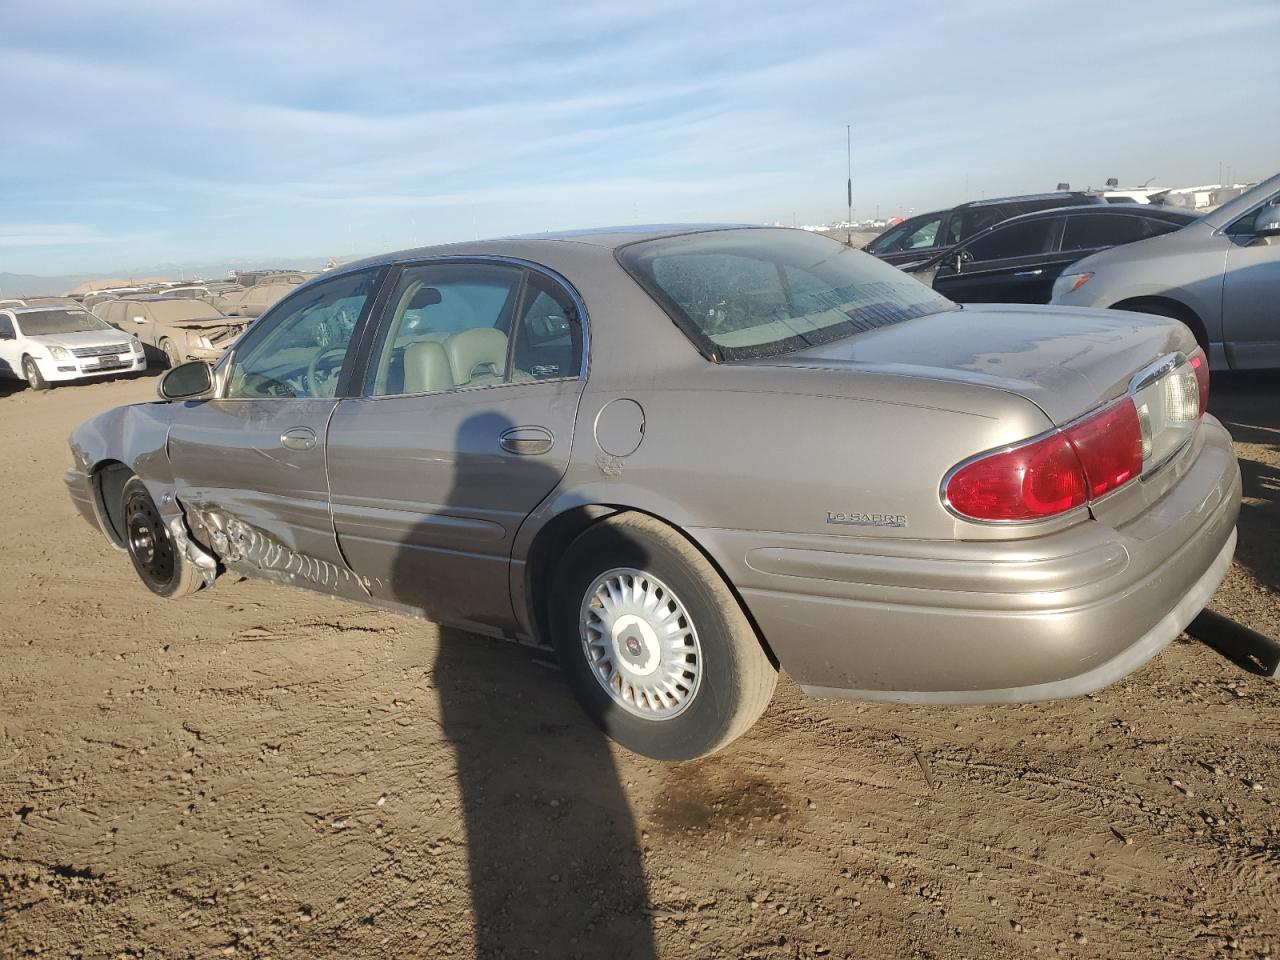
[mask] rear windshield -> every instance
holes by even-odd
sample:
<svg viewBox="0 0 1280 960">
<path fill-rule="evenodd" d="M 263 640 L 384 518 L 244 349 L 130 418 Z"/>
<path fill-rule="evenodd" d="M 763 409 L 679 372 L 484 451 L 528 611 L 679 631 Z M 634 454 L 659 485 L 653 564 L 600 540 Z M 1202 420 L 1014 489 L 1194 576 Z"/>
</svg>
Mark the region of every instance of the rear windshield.
<svg viewBox="0 0 1280 960">
<path fill-rule="evenodd" d="M 24 312 L 17 315 L 18 325 L 24 336 L 39 336 L 101 330 L 113 330 L 111 326 L 93 315 L 80 310 L 51 309 L 47 310 Z"/>
<path fill-rule="evenodd" d="M 957 309 L 955 304 L 896 268 L 834 240 L 800 231 L 773 229 L 738 229 L 706 232 L 640 242 L 619 249 L 618 261 L 659 303 L 707 357 L 718 361 L 778 355 L 927 315 Z"/>
</svg>

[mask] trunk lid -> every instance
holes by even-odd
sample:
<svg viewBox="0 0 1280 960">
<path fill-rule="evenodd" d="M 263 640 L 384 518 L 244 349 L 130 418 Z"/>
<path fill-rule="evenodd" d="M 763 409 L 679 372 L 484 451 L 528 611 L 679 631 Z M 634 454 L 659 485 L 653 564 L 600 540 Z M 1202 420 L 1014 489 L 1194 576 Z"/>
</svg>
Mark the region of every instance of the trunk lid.
<svg viewBox="0 0 1280 960">
<path fill-rule="evenodd" d="M 989 387 L 1022 396 L 1036 405 L 1059 427 L 1126 393 L 1134 376 L 1162 357 L 1179 351 L 1189 354 L 1197 346 L 1189 331 L 1175 320 L 1117 311 L 1003 304 L 999 305 L 970 305 L 961 310 L 925 316 L 781 356 L 749 362 L 769 365 L 874 371 Z"/>
</svg>

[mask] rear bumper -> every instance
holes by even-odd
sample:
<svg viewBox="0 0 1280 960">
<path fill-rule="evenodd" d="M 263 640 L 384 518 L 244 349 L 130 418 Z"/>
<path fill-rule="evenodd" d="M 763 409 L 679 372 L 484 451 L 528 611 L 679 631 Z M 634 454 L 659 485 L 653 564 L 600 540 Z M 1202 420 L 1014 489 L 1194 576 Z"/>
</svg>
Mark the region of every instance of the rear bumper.
<svg viewBox="0 0 1280 960">
<path fill-rule="evenodd" d="M 1137 517 L 1113 527 L 1094 519 L 1054 534 L 1023 541 L 932 541 L 863 537 L 806 536 L 723 530 L 694 530 L 723 565 L 778 660 L 812 695 L 923 703 L 979 703 L 1042 700 L 1085 694 L 1115 681 L 1155 656 L 1198 614 L 1224 577 L 1234 552 L 1241 479 L 1226 430 L 1207 417 L 1197 458 L 1175 485 Z"/>
</svg>

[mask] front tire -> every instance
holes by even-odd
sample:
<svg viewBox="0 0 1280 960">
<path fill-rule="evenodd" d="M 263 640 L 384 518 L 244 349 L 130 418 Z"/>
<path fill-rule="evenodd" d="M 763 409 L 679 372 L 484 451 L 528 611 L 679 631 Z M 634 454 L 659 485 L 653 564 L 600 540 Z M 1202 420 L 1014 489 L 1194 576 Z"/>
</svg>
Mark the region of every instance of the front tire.
<svg viewBox="0 0 1280 960">
<path fill-rule="evenodd" d="M 167 367 L 170 368 L 180 365 L 183 361 L 180 355 L 176 344 L 171 339 L 163 339 L 159 346 L 164 355 Z"/>
<path fill-rule="evenodd" d="M 23 358 L 22 367 L 24 376 L 30 388 L 34 390 L 45 390 L 49 388 L 49 382 L 44 378 L 39 369 L 38 365 L 32 357 L 28 356 Z"/>
<path fill-rule="evenodd" d="M 552 640 L 570 685 L 591 718 L 612 738 L 633 752 L 661 760 L 687 760 L 712 754 L 742 735 L 762 714 L 773 694 L 778 674 L 733 594 L 706 558 L 678 532 L 646 514 L 624 513 L 603 520 L 585 531 L 569 546 L 557 570 L 551 614 Z"/>
<path fill-rule="evenodd" d="M 138 576 L 153 593 L 166 598 L 176 598 L 188 595 L 199 589 L 203 582 L 195 565 L 177 548 L 144 483 L 136 476 L 130 478 L 123 487 L 121 496 L 126 548 Z"/>
</svg>

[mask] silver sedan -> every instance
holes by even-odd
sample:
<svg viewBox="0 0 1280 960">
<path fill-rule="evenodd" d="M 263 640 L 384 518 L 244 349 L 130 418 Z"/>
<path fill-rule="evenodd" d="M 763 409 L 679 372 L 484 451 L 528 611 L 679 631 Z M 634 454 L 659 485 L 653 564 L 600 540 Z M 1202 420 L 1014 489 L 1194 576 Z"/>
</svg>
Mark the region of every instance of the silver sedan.
<svg viewBox="0 0 1280 960">
<path fill-rule="evenodd" d="M 1206 412 L 1207 359 L 1183 323 L 1133 314 L 1014 306 L 960 308 L 892 267 L 834 241 L 795 230 L 710 226 L 603 230 L 412 250 L 355 264 L 303 285 L 256 321 L 215 368 L 194 361 L 167 371 L 158 401 L 104 412 L 73 432 L 67 485 L 81 513 L 130 558 L 144 585 L 165 598 L 212 586 L 223 571 L 268 578 L 492 635 L 552 646 L 586 711 L 631 750 L 668 760 L 708 755 L 746 731 L 768 704 L 781 666 L 811 695 L 932 703 L 1013 702 L 1087 694 L 1157 655 L 1201 609 L 1222 579 L 1233 553 L 1241 481 L 1226 431 Z"/>
</svg>

